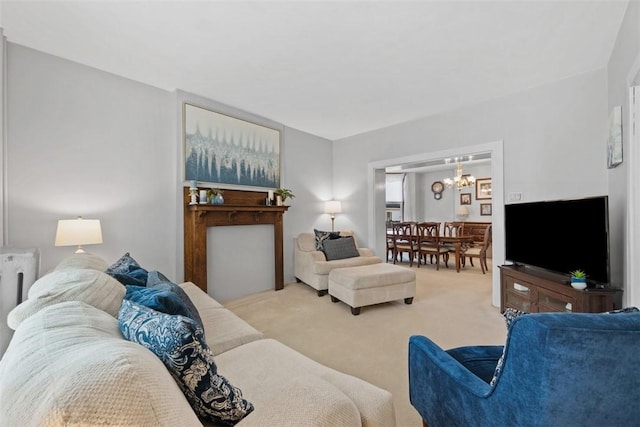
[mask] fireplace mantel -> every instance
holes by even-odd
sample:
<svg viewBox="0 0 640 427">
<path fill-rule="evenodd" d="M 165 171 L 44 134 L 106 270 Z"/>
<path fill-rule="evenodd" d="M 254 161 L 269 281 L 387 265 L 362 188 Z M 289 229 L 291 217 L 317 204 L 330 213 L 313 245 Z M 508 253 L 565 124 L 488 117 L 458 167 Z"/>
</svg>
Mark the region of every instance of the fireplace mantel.
<svg viewBox="0 0 640 427">
<path fill-rule="evenodd" d="M 289 207 L 285 206 L 265 206 L 267 192 L 260 192 L 233 190 L 225 190 L 223 195 L 225 199 L 225 203 L 221 205 L 201 204 L 189 205 L 189 190 L 185 187 L 184 192 L 185 206 L 184 211 L 184 256 L 185 280 L 193 282 L 204 291 L 207 292 L 207 228 L 217 226 L 232 226 L 273 224 L 274 228 L 274 244 L 275 290 L 281 290 L 284 286 L 283 263 L 283 215 Z"/>
</svg>

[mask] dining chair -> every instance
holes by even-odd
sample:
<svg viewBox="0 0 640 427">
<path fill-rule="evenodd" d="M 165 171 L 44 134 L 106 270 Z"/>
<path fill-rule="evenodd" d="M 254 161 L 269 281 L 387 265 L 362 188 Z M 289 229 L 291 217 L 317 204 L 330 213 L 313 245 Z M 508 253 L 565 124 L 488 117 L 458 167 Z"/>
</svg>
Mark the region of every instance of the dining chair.
<svg viewBox="0 0 640 427">
<path fill-rule="evenodd" d="M 427 254 L 429 257 L 432 264 L 435 257 L 436 270 L 439 270 L 440 258 L 445 262 L 445 266 L 448 268 L 449 253 L 451 250 L 440 242 L 440 222 L 420 222 L 416 224 L 418 244 L 418 268 L 423 259 L 426 265 Z"/>
<path fill-rule="evenodd" d="M 392 237 L 393 241 L 393 262 L 395 265 L 398 260 L 402 260 L 403 253 L 408 252 L 410 267 L 412 267 L 414 258 L 417 252 L 417 246 L 415 232 L 414 233 L 415 223 L 409 222 L 400 222 L 398 223 L 393 223 L 392 227 L 393 231 Z M 398 254 L 401 257 L 398 259 Z"/>
<path fill-rule="evenodd" d="M 482 271 L 484 275 L 488 269 L 487 260 L 487 253 L 490 249 L 492 244 L 492 227 L 490 223 L 485 229 L 483 241 L 482 246 L 479 247 L 477 246 L 467 248 L 464 253 L 464 256 L 469 258 L 471 265 L 474 266 L 473 261 L 474 258 L 478 258 L 479 260 Z"/>
</svg>

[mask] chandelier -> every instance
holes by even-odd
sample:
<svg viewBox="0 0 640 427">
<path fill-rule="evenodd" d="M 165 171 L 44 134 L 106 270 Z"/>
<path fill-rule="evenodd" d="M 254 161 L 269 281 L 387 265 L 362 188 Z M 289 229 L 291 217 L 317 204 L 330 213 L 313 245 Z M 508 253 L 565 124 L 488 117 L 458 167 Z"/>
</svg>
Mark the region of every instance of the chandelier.
<svg viewBox="0 0 640 427">
<path fill-rule="evenodd" d="M 457 168 L 456 175 L 452 178 L 446 178 L 443 180 L 445 185 L 449 188 L 456 186 L 460 190 L 467 187 L 472 187 L 475 183 L 476 179 L 472 174 L 463 175 L 462 170 L 462 163 L 457 161 Z"/>
</svg>

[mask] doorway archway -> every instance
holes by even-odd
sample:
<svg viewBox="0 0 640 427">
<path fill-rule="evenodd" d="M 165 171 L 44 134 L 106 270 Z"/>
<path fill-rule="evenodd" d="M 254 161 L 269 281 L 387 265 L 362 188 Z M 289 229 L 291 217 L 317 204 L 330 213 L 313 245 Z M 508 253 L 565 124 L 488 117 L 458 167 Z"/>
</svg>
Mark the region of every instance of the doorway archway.
<svg viewBox="0 0 640 427">
<path fill-rule="evenodd" d="M 478 153 L 489 153 L 491 158 L 492 198 L 492 210 L 493 238 L 492 255 L 493 259 L 492 268 L 492 305 L 500 307 L 500 276 L 497 267 L 504 263 L 504 179 L 503 140 L 478 145 L 454 148 L 435 152 L 421 153 L 403 157 L 380 160 L 368 163 L 368 186 L 369 190 L 368 199 L 369 226 L 368 235 L 370 246 L 375 249 L 376 253 L 386 253 L 385 200 L 385 171 L 387 167 L 418 162 L 425 162 L 454 157 L 474 155 Z"/>
</svg>

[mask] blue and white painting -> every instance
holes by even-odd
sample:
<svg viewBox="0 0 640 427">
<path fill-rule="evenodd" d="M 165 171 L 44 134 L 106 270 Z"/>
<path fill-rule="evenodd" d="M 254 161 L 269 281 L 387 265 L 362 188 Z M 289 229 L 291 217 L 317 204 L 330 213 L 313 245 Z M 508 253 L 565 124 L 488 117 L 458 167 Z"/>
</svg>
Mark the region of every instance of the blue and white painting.
<svg viewBox="0 0 640 427">
<path fill-rule="evenodd" d="M 275 188 L 280 187 L 280 132 L 276 130 L 185 103 L 184 112 L 185 179 L 222 184 Z"/>
</svg>

